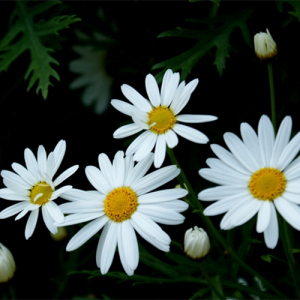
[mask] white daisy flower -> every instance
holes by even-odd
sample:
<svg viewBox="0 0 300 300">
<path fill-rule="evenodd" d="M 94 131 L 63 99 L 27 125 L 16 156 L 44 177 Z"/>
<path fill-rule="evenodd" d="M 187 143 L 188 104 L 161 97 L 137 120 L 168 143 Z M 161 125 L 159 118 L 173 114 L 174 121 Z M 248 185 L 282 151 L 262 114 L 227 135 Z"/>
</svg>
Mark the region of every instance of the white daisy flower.
<svg viewBox="0 0 300 300">
<path fill-rule="evenodd" d="M 61 222 L 65 219 L 63 213 L 54 201 L 65 192 L 71 190 L 72 186 L 66 186 L 56 189 L 57 186 L 70 176 L 78 169 L 78 165 L 73 166 L 64 172 L 53 181 L 53 177 L 56 173 L 61 163 L 65 153 L 66 147 L 66 142 L 62 139 L 48 157 L 42 144 L 38 147 L 37 160 L 30 149 L 26 148 L 24 152 L 25 161 L 27 169 L 18 163 L 13 163 L 12 168 L 17 174 L 6 170 L 0 171 L 3 178 L 3 182 L 6 188 L 0 189 L 0 198 L 15 201 L 22 201 L 3 210 L 0 214 L 0 219 L 7 218 L 18 213 L 16 220 L 18 220 L 24 216 L 30 211 L 30 215 L 27 222 L 25 230 L 25 236 L 27 240 L 31 236 L 36 226 L 40 206 L 42 209 L 42 213 L 45 224 L 51 233 L 57 233 L 57 228 L 53 222 Z"/>
<path fill-rule="evenodd" d="M 275 248 L 279 237 L 277 217 L 275 208 L 290 225 L 300 231 L 300 175 L 300 158 L 293 160 L 299 151 L 300 147 L 300 132 L 289 142 L 292 126 L 292 119 L 288 116 L 282 121 L 276 137 L 270 119 L 264 114 L 259 121 L 258 136 L 248 123 L 241 123 L 241 131 L 242 141 L 234 134 L 228 132 L 224 134 L 224 141 L 232 153 L 217 145 L 210 146 L 219 159 L 209 158 L 206 162 L 210 168 L 200 170 L 199 174 L 204 178 L 222 186 L 210 188 L 199 193 L 198 198 L 204 201 L 219 200 L 205 209 L 203 213 L 208 216 L 216 215 L 227 212 L 220 223 L 221 229 L 230 229 L 245 223 L 257 213 L 257 220 L 256 229 L 258 233 L 264 232 L 264 239 L 268 248 Z"/>
<path fill-rule="evenodd" d="M 102 274 L 106 274 L 110 268 L 117 245 L 122 265 L 127 274 L 132 275 L 137 267 L 139 259 L 139 250 L 135 230 L 147 241 L 162 251 L 169 252 L 170 238 L 155 222 L 171 225 L 180 224 L 186 219 L 180 213 L 188 208 L 188 203 L 178 200 L 189 193 L 184 189 L 169 189 L 148 193 L 178 176 L 181 171 L 174 165 L 165 167 L 144 176 L 153 163 L 153 153 L 149 153 L 144 159 L 134 166 L 132 155 L 124 157 L 123 151 L 117 151 L 112 164 L 105 153 L 100 154 L 98 158 L 100 170 L 93 166 L 86 167 L 86 177 L 97 191 L 85 191 L 73 189 L 65 193 L 62 197 L 73 202 L 62 204 L 60 207 L 63 212 L 71 215 L 66 216 L 64 222 L 54 225 L 61 226 L 71 225 L 93 220 L 74 235 L 67 245 L 66 251 L 73 251 L 82 245 L 104 226 L 96 252 L 96 262 Z"/>
<path fill-rule="evenodd" d="M 188 123 L 199 123 L 212 121 L 217 119 L 217 117 L 208 115 L 190 115 L 186 114 L 178 115 L 188 102 L 192 93 L 196 87 L 199 80 L 195 79 L 185 86 L 185 80 L 179 84 L 180 77 L 179 73 L 174 73 L 170 70 L 167 70 L 163 78 L 161 90 L 160 92 L 155 78 L 150 73 L 146 77 L 146 90 L 150 101 L 146 99 L 130 86 L 125 84 L 121 86 L 122 93 L 133 105 L 115 99 L 110 102 L 117 110 L 132 117 L 134 123 L 120 127 L 113 135 L 114 138 L 123 138 L 134 134 L 144 129 L 146 131 L 133 141 L 126 151 L 126 155 L 134 154 L 134 160 L 139 161 L 149 154 L 155 145 L 155 151 L 154 164 L 156 168 L 160 167 L 164 160 L 167 146 L 171 148 L 175 147 L 178 143 L 178 139 L 177 134 L 195 143 L 204 144 L 210 140 L 200 131 L 179 123 L 179 122 Z"/>
<path fill-rule="evenodd" d="M 266 29 L 266 33 L 264 32 L 257 33 L 254 37 L 254 43 L 255 53 L 257 57 L 261 60 L 266 60 L 273 57 L 277 54 L 277 46 L 270 33 L 268 29 Z"/>
<path fill-rule="evenodd" d="M 95 114 L 102 114 L 107 108 L 110 100 L 111 88 L 113 80 L 107 73 L 105 67 L 105 61 L 108 51 L 96 49 L 92 46 L 82 46 L 76 45 L 72 48 L 77 54 L 81 55 L 81 57 L 70 62 L 69 67 L 70 71 L 81 75 L 70 84 L 70 89 L 75 89 L 85 87 L 81 97 L 83 105 L 88 107 L 93 105 Z M 112 41 L 99 33 L 94 35 L 97 41 Z M 81 39 L 89 39 L 88 36 L 81 32 L 76 31 Z"/>
</svg>

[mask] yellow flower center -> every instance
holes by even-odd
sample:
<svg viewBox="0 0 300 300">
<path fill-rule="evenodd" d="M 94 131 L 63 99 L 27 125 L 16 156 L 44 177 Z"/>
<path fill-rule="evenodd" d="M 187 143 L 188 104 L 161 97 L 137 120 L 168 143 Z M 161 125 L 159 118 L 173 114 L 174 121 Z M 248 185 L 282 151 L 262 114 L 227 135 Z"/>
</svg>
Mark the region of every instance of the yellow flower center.
<svg viewBox="0 0 300 300">
<path fill-rule="evenodd" d="M 279 169 L 271 168 L 267 167 L 259 170 L 254 173 L 251 177 L 249 184 L 249 189 L 252 195 L 256 198 L 260 200 L 265 200 L 272 201 L 278 197 L 282 195 L 285 190 L 286 186 L 286 180 L 284 175 Z"/>
<path fill-rule="evenodd" d="M 115 189 L 109 193 L 104 201 L 104 210 L 107 216 L 113 221 L 118 222 L 122 222 L 130 218 L 132 214 L 136 211 L 138 204 L 138 199 L 136 193 L 129 187 L 120 187 Z"/>
<path fill-rule="evenodd" d="M 171 109 L 166 106 L 157 106 L 152 109 L 148 114 L 149 119 L 148 124 L 150 128 L 151 131 L 157 134 L 163 134 L 174 127 L 174 125 L 176 122 L 176 118 L 174 114 Z"/>
<path fill-rule="evenodd" d="M 30 198 L 30 202 L 33 204 L 43 205 L 48 202 L 52 195 L 53 191 L 50 185 L 44 181 L 40 181 L 42 182 L 38 182 L 31 190 L 30 195 L 29 193 Z"/>
</svg>

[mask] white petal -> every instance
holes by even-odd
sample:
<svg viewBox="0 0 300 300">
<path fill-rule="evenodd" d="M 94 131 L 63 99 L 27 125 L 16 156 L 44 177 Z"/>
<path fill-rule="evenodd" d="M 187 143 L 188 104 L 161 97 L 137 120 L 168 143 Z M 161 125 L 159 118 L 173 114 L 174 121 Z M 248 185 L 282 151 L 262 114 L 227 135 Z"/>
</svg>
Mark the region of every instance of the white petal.
<svg viewBox="0 0 300 300">
<path fill-rule="evenodd" d="M 261 155 L 263 163 L 263 166 L 266 167 L 270 165 L 270 161 L 273 149 L 274 142 L 275 138 L 274 130 L 271 122 L 269 118 L 265 115 L 263 115 L 260 119 L 258 127 L 258 137 L 260 148 Z"/>
<path fill-rule="evenodd" d="M 166 142 L 169 148 L 171 148 L 171 149 L 175 147 L 176 145 L 177 147 L 178 142 L 178 138 L 176 134 L 175 134 L 173 130 L 168 130 L 165 134 Z"/>
<path fill-rule="evenodd" d="M 113 169 L 112 164 L 108 157 L 105 153 L 101 153 L 100 155 L 99 153 L 98 160 L 99 166 L 103 174 L 106 179 L 106 181 L 109 186 L 109 190 L 112 190 L 113 188 L 113 181 L 114 183 L 113 174 Z"/>
<path fill-rule="evenodd" d="M 148 120 L 148 115 L 139 109 L 134 107 L 133 107 L 131 111 L 131 116 L 134 123 L 142 129 L 148 130 L 149 129 Z"/>
<path fill-rule="evenodd" d="M 229 166 L 243 174 L 250 175 L 251 173 L 237 160 L 235 156 L 224 148 L 220 146 L 215 144 L 211 144 L 211 148 L 212 150 L 220 159 L 221 160 Z"/>
<path fill-rule="evenodd" d="M 44 205 L 45 209 L 47 209 L 48 212 L 51 217 L 55 222 L 60 223 L 64 221 L 64 216 L 62 212 L 55 202 L 53 201 L 49 201 Z"/>
<path fill-rule="evenodd" d="M 300 179 L 300 156 L 299 159 L 298 158 L 291 164 L 286 168 L 284 172 L 284 176 L 286 177 L 287 181 L 295 180 L 296 179 Z M 298 160 L 298 162 L 296 164 L 295 161 Z"/>
<path fill-rule="evenodd" d="M 59 197 L 64 193 L 72 189 L 72 186 L 66 186 L 62 187 L 54 191 L 51 196 L 50 200 L 54 200 Z"/>
<path fill-rule="evenodd" d="M 124 176 L 126 182 L 128 175 L 133 169 L 134 165 L 133 157 L 132 155 L 128 155 L 126 156 L 125 157 L 125 174 Z M 125 186 L 125 183 L 124 184 Z"/>
<path fill-rule="evenodd" d="M 241 129 L 241 135 L 244 142 L 244 143 L 249 150 L 257 161 L 257 165 L 263 165 L 261 156 L 259 143 L 257 134 L 256 133 L 251 126 L 247 123 L 242 123 L 241 126 L 240 131 Z"/>
<path fill-rule="evenodd" d="M 174 131 L 179 135 L 193 142 L 200 144 L 206 144 L 209 140 L 206 135 L 205 135 L 201 132 L 195 129 L 188 126 L 176 123 L 173 128 Z"/>
<path fill-rule="evenodd" d="M 98 243 L 96 253 L 96 263 L 98 268 L 100 268 L 101 255 L 103 247 L 103 245 L 105 240 L 110 227 L 112 224 L 113 223 L 108 221 L 105 226 L 104 226 Z"/>
<path fill-rule="evenodd" d="M 23 178 L 16 174 L 10 171 L 4 170 L 1 171 L 1 176 L 6 179 L 10 180 L 12 182 L 16 183 L 20 188 L 25 189 L 31 189 L 32 186 L 23 179 Z"/>
<path fill-rule="evenodd" d="M 226 144 L 231 151 L 242 165 L 251 172 L 255 172 L 259 167 L 255 159 L 251 153 L 242 141 L 235 135 L 232 133 L 228 132 L 224 134 L 224 139 Z"/>
<path fill-rule="evenodd" d="M 127 99 L 135 106 L 141 110 L 145 112 L 149 112 L 152 108 L 150 102 L 147 100 L 142 96 L 134 89 L 130 86 L 126 84 L 123 84 L 121 87 L 122 92 Z"/>
<path fill-rule="evenodd" d="M 143 177 L 147 172 L 150 168 L 153 162 L 154 158 L 154 156 L 152 152 L 145 157 L 145 158 L 138 162 L 136 166 L 130 171 L 125 179 L 124 186 L 130 186 L 135 182 Z"/>
<path fill-rule="evenodd" d="M 124 253 L 125 258 L 130 268 L 134 270 L 136 269 L 138 264 L 139 258 L 139 253 L 137 240 L 136 235 L 132 226 L 129 220 L 128 220 L 121 222 L 121 228 L 122 233 L 121 235 Z"/>
<path fill-rule="evenodd" d="M 75 202 L 61 204 L 59 207 L 62 212 L 66 214 L 72 214 L 76 213 L 81 214 L 97 212 L 99 212 L 103 211 L 103 202 L 95 201 L 73 201 Z"/>
<path fill-rule="evenodd" d="M 54 224 L 59 227 L 66 226 L 82 223 L 85 222 L 98 218 L 102 217 L 105 213 L 102 211 L 96 211 L 98 212 L 84 213 L 80 214 L 78 213 L 72 214 L 65 217 L 63 222 L 57 223 Z"/>
<path fill-rule="evenodd" d="M 54 226 L 54 221 L 51 217 L 48 211 L 43 204 L 42 209 L 42 215 L 46 226 L 50 232 L 54 234 L 57 233 L 57 228 L 58 227 Z"/>
<path fill-rule="evenodd" d="M 131 111 L 132 105 L 120 100 L 114 99 L 112 100 L 111 101 L 111 105 L 116 109 L 122 113 L 127 115 L 130 116 L 131 116 Z"/>
<path fill-rule="evenodd" d="M 246 185 L 244 184 L 248 184 L 248 182 L 240 178 L 232 177 L 230 173 L 226 176 L 225 177 L 223 173 L 220 173 L 215 170 L 210 169 L 206 168 L 202 168 L 204 169 L 200 169 L 199 172 L 200 176 L 208 180 L 217 184 L 224 185 L 244 186 Z"/>
<path fill-rule="evenodd" d="M 158 135 L 156 144 L 155 149 L 154 162 L 154 166 L 157 168 L 161 167 L 162 164 L 165 158 L 166 150 L 166 141 L 165 136 L 163 133 L 162 135 Z"/>
<path fill-rule="evenodd" d="M 198 194 L 198 199 L 204 201 L 212 201 L 222 199 L 226 197 L 233 196 L 237 194 L 249 191 L 247 187 L 241 186 L 234 186 L 230 185 L 232 186 L 219 186 L 211 188 L 206 189 L 202 191 Z"/>
<path fill-rule="evenodd" d="M 249 194 L 250 193 L 246 191 L 246 192 L 241 193 L 226 197 L 225 197 L 209 206 L 203 211 L 203 214 L 207 216 L 212 216 L 224 213 L 228 211 L 235 206 L 237 202 L 242 199 L 247 198 L 248 198 Z"/>
<path fill-rule="evenodd" d="M 256 231 L 259 233 L 264 232 L 268 226 L 270 222 L 271 216 L 271 206 L 273 206 L 273 204 L 269 201 L 262 201 L 261 200 L 262 204 L 258 212 L 256 228 Z"/>
<path fill-rule="evenodd" d="M 54 150 L 55 163 L 52 171 L 53 173 L 52 177 L 53 176 L 55 175 L 60 165 L 65 154 L 66 148 L 66 142 L 63 140 L 61 140 L 56 146 Z M 49 156 L 48 159 L 49 161 Z"/>
<path fill-rule="evenodd" d="M 282 196 L 285 200 L 292 202 L 296 204 L 300 204 L 300 194 L 292 193 L 287 191 L 286 190 Z"/>
<path fill-rule="evenodd" d="M 136 182 L 132 184 L 132 188 L 138 195 L 139 196 L 144 194 L 170 181 L 180 174 L 180 169 L 179 169 L 174 165 L 166 167 L 165 167 L 151 173 L 142 178 Z"/>
<path fill-rule="evenodd" d="M 300 194 L 300 179 L 296 179 L 298 180 L 287 181 L 287 183 L 285 191 L 288 192 L 299 194 Z"/>
<path fill-rule="evenodd" d="M 279 234 L 278 224 L 277 217 L 274 205 L 272 203 L 271 208 L 270 219 L 269 224 L 265 231 L 264 232 L 264 236 L 265 242 L 268 248 L 274 249 L 277 244 L 278 240 Z"/>
<path fill-rule="evenodd" d="M 28 206 L 29 202 L 30 201 L 22 201 L 22 202 L 12 205 L 5 209 L 1 211 L 0 215 L 0 219 L 4 219 L 16 214 L 23 210 Z"/>
<path fill-rule="evenodd" d="M 102 274 L 106 274 L 111 266 L 112 262 L 114 256 L 117 243 L 118 232 L 118 228 L 117 224 L 113 223 L 112 223 L 108 230 L 107 235 L 104 241 L 101 253 L 100 262 L 100 270 Z"/>
<path fill-rule="evenodd" d="M 28 196 L 18 194 L 12 191 L 8 188 L 3 188 L 1 189 L 0 190 L 0 198 L 7 199 L 5 200 L 19 201 L 26 200 L 24 201 L 29 201 L 30 199 L 30 197 Z"/>
<path fill-rule="evenodd" d="M 131 222 L 136 230 L 139 232 L 137 228 L 139 228 L 143 231 L 149 236 L 155 239 L 160 243 L 168 245 L 169 243 L 170 245 L 171 240 L 167 233 L 164 232 L 161 228 L 161 227 L 148 217 L 147 216 L 136 211 L 131 217 Z"/>
<path fill-rule="evenodd" d="M 136 133 L 141 131 L 142 129 L 141 127 L 134 123 L 126 125 L 125 125 L 119 128 L 113 133 L 113 137 L 117 139 L 123 138 L 136 134 Z"/>
<path fill-rule="evenodd" d="M 95 189 L 97 189 L 100 193 L 104 194 L 108 194 L 111 190 L 111 188 L 110 190 L 111 184 L 108 184 L 106 179 L 103 175 L 103 174 L 100 170 L 93 166 L 87 166 L 85 170 L 86 175 L 91 184 L 93 185 Z"/>
<path fill-rule="evenodd" d="M 157 83 L 155 79 L 152 74 L 148 74 L 146 77 L 145 84 L 146 82 L 146 89 L 149 99 L 154 107 L 159 106 L 161 103 L 159 91 Z"/>
<path fill-rule="evenodd" d="M 24 154 L 26 166 L 28 170 L 32 175 L 35 179 L 36 183 L 40 179 L 37 171 L 37 162 L 35 157 L 31 150 L 28 148 L 26 148 L 24 152 Z"/>
<path fill-rule="evenodd" d="M 172 210 L 176 212 L 182 212 L 188 209 L 189 205 L 185 202 L 180 200 L 172 200 L 170 201 L 154 203 L 156 207 L 160 207 L 165 209 Z M 140 205 L 143 205 L 141 202 Z"/>
<path fill-rule="evenodd" d="M 74 201 L 86 202 L 87 201 L 98 201 L 100 202 L 104 200 L 106 196 L 101 194 L 97 191 L 93 191 L 96 192 L 92 194 L 92 193 L 85 191 L 77 189 L 72 189 L 62 194 L 60 197 L 67 200 Z"/>
<path fill-rule="evenodd" d="M 53 183 L 54 183 L 55 186 L 57 186 L 61 183 L 66 179 L 76 172 L 79 167 L 80 166 L 76 165 L 74 166 L 69 168 L 56 178 Z"/>
<path fill-rule="evenodd" d="M 183 115 L 179 115 L 176 117 L 177 121 L 183 122 L 186 123 L 201 123 L 213 121 L 218 119 L 217 117 L 209 115 L 199 115 L 181 114 Z"/>
<path fill-rule="evenodd" d="M 46 153 L 45 149 L 41 144 L 38 149 L 38 151 L 37 160 L 39 169 L 42 173 L 43 175 L 46 171 Z"/>
<path fill-rule="evenodd" d="M 291 133 L 292 127 L 292 121 L 291 117 L 288 116 L 282 121 L 277 134 L 276 137 L 270 162 L 270 166 L 273 167 L 277 167 L 277 163 L 284 149 L 287 145 L 288 144 Z"/>
<path fill-rule="evenodd" d="M 149 130 L 149 134 L 142 144 L 139 145 L 139 147 L 135 153 L 133 157 L 134 161 L 139 161 L 147 156 L 152 150 L 157 140 L 157 135 L 153 133 Z"/>
<path fill-rule="evenodd" d="M 173 74 L 172 70 L 170 69 L 168 69 L 165 73 L 162 81 L 161 92 L 161 99 L 164 99 L 165 98 L 166 90 L 167 87 L 170 79 L 172 78 Z"/>
<path fill-rule="evenodd" d="M 36 226 L 39 213 L 39 210 L 37 209 L 32 211 L 31 212 L 27 222 L 25 230 L 25 238 L 28 239 L 31 237 L 34 231 Z"/>
<path fill-rule="evenodd" d="M 298 230 L 300 230 L 300 208 L 297 204 L 287 201 L 283 198 L 281 197 L 277 197 L 273 202 L 275 206 L 278 211 L 287 222 L 293 227 Z"/>
<path fill-rule="evenodd" d="M 46 172 L 51 180 L 52 180 L 53 177 L 55 173 L 54 174 L 55 162 L 55 156 L 53 152 L 51 152 L 48 157 L 47 162 Z"/>
<path fill-rule="evenodd" d="M 137 137 L 129 146 L 126 151 L 126 155 L 130 155 L 136 152 L 137 150 L 142 144 L 152 133 L 150 130 L 147 130 Z"/>
<path fill-rule="evenodd" d="M 67 251 L 72 251 L 77 249 L 82 245 L 100 230 L 108 221 L 107 217 L 103 215 L 103 217 L 98 218 L 95 220 L 86 225 L 75 234 L 69 242 L 66 248 Z"/>
<path fill-rule="evenodd" d="M 181 95 L 185 88 L 185 81 L 182 81 L 179 85 L 173 97 L 172 103 L 171 103 L 170 107 L 174 114 L 175 115 L 177 115 L 180 111 L 186 104 L 182 103 L 182 99 Z M 186 99 L 188 100 L 187 97 Z"/>
<path fill-rule="evenodd" d="M 142 214 L 147 216 L 154 221 L 162 224 L 173 225 L 182 224 L 185 218 L 185 217 L 179 213 L 175 211 L 169 209 L 165 209 L 154 205 L 142 205 L 138 206 L 137 211 Z"/>
<path fill-rule="evenodd" d="M 300 132 L 298 132 L 283 150 L 281 155 L 279 159 L 277 164 L 277 168 L 281 170 L 284 170 L 288 165 L 295 157 L 299 151 L 300 149 Z"/>
<path fill-rule="evenodd" d="M 115 155 L 113 163 L 112 172 L 113 170 L 114 188 L 115 188 L 123 186 L 124 183 L 125 167 L 124 152 L 122 151 L 118 151 Z"/>
<path fill-rule="evenodd" d="M 3 179 L 3 182 L 5 186 L 11 190 L 16 193 L 24 196 L 28 196 L 29 194 L 29 190 L 24 189 L 24 188 L 17 183 L 8 179 L 4 178 L 6 179 Z"/>
<path fill-rule="evenodd" d="M 12 166 L 13 170 L 17 173 L 28 183 L 32 186 L 36 184 L 37 180 L 34 177 L 26 168 L 21 165 L 17 163 L 13 163 Z"/>
<path fill-rule="evenodd" d="M 176 199 L 185 197 L 188 193 L 188 191 L 184 189 L 179 189 L 175 188 L 177 189 L 168 189 L 160 191 L 158 191 L 146 194 L 139 196 L 139 200 L 138 198 L 139 203 L 148 204 L 152 204 L 157 203 L 174 200 Z"/>
<path fill-rule="evenodd" d="M 179 83 L 180 77 L 179 73 L 174 73 L 167 83 L 164 93 L 161 98 L 161 104 L 164 105 L 169 106 L 173 99 L 173 97 L 177 89 Z"/>
</svg>

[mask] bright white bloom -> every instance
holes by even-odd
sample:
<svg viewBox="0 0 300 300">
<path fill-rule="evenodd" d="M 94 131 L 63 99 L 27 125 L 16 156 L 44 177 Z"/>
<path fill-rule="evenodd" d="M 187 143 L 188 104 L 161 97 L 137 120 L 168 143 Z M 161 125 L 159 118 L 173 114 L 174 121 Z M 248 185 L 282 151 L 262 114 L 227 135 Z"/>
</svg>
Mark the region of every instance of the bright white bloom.
<svg viewBox="0 0 300 300">
<path fill-rule="evenodd" d="M 16 268 L 15 262 L 13 257 L 10 251 L 1 243 L 0 244 L 0 283 L 3 283 L 9 281 L 14 275 Z"/>
<path fill-rule="evenodd" d="M 184 251 L 187 255 L 188 256 L 193 259 L 199 259 L 205 257 L 208 253 L 210 249 L 210 243 L 209 238 L 206 232 L 202 228 L 198 228 L 196 225 L 193 230 L 193 227 L 186 231 L 184 238 Z"/>
<path fill-rule="evenodd" d="M 0 189 L 0 198 L 13 201 L 22 201 L 3 210 L 0 214 L 0 220 L 19 213 L 15 219 L 18 220 L 24 216 L 30 211 L 30 215 L 27 222 L 25 230 L 25 236 L 27 240 L 33 233 L 37 222 L 40 206 L 42 209 L 42 213 L 45 224 L 51 233 L 57 233 L 57 228 L 52 224 L 56 221 L 61 223 L 64 219 L 64 216 L 60 209 L 54 201 L 63 193 L 71 189 L 73 186 L 66 186 L 56 189 L 57 186 L 70 176 L 78 169 L 78 165 L 73 166 L 64 172 L 53 181 L 53 177 L 56 173 L 61 163 L 65 153 L 66 147 L 66 142 L 62 139 L 48 157 L 42 144 L 38 147 L 37 160 L 31 150 L 27 147 L 24 152 L 25 160 L 27 169 L 18 163 L 13 163 L 12 168 L 17 174 L 6 170 L 0 171 L 3 178 L 3 182 L 6 188 Z"/>
<path fill-rule="evenodd" d="M 257 220 L 256 229 L 258 233 L 264 232 L 264 237 L 267 247 L 274 248 L 278 241 L 278 224 L 275 208 L 289 224 L 300 231 L 300 175 L 300 156 L 292 162 L 300 149 L 300 132 L 289 142 L 292 126 L 292 119 L 288 116 L 282 121 L 276 137 L 270 120 L 267 116 L 263 115 L 258 124 L 258 136 L 248 123 L 241 123 L 241 131 L 242 141 L 234 134 L 228 132 L 224 134 L 224 141 L 232 153 L 217 145 L 210 146 L 219 159 L 209 158 L 206 162 L 210 168 L 200 170 L 199 174 L 204 178 L 222 186 L 210 188 L 199 193 L 198 198 L 205 201 L 219 200 L 205 209 L 204 214 L 208 216 L 216 215 L 227 212 L 220 223 L 221 229 L 230 229 L 245 223 L 257 213 Z"/>
<path fill-rule="evenodd" d="M 265 29 L 267 33 L 261 32 L 255 35 L 254 38 L 254 44 L 256 56 L 261 60 L 265 60 L 275 56 L 277 53 L 277 46 L 271 35 L 268 29 Z"/>
<path fill-rule="evenodd" d="M 179 123 L 179 122 L 188 123 L 200 123 L 212 121 L 217 119 L 217 117 L 208 115 L 188 115 L 186 114 L 178 115 L 188 102 L 192 93 L 198 84 L 198 79 L 195 79 L 186 85 L 184 81 L 179 84 L 180 77 L 179 73 L 174 73 L 171 70 L 167 70 L 164 76 L 160 92 L 155 78 L 150 73 L 146 77 L 146 89 L 149 99 L 148 101 L 134 89 L 128 85 L 124 84 L 121 87 L 122 93 L 133 105 L 127 103 L 119 100 L 112 100 L 111 103 L 116 109 L 123 113 L 132 117 L 134 123 L 123 126 L 114 132 L 114 138 L 123 138 L 134 134 L 142 130 L 146 130 L 133 141 L 126 151 L 126 155 L 134 154 L 134 160 L 139 161 L 149 154 L 155 146 L 155 151 L 154 164 L 156 168 L 160 167 L 164 160 L 167 146 L 171 148 L 175 147 L 178 143 L 178 139 L 177 134 L 195 143 L 204 144 L 209 141 L 206 135 L 195 129 Z"/>
<path fill-rule="evenodd" d="M 97 191 L 85 191 L 74 189 L 65 193 L 62 197 L 73 202 L 62 204 L 60 207 L 63 212 L 71 215 L 66 216 L 64 222 L 55 225 L 65 226 L 93 220 L 74 235 L 67 246 L 67 251 L 74 251 L 104 227 L 98 244 L 96 255 L 96 262 L 102 274 L 107 273 L 111 265 L 117 245 L 122 265 L 127 274 L 132 275 L 137 267 L 139 259 L 139 250 L 135 230 L 147 241 L 162 251 L 169 251 L 170 237 L 155 222 L 171 225 L 180 224 L 184 221 L 184 217 L 180 213 L 188 208 L 188 204 L 178 199 L 187 195 L 186 189 L 169 189 L 148 193 L 178 176 L 181 171 L 174 165 L 165 167 L 144 176 L 153 163 L 153 153 L 149 153 L 144 159 L 134 166 L 132 155 L 124 157 L 123 151 L 117 151 L 112 164 L 105 153 L 99 155 L 98 159 L 100 170 L 93 166 L 86 167 L 86 177 Z"/>
<path fill-rule="evenodd" d="M 82 103 L 86 106 L 93 106 L 96 114 L 101 114 L 107 109 L 110 99 L 111 87 L 114 80 L 107 73 L 105 69 L 105 61 L 107 54 L 107 50 L 99 50 L 92 46 L 82 46 L 76 45 L 72 48 L 77 54 L 81 55 L 81 57 L 70 62 L 69 67 L 70 71 L 81 75 L 70 84 L 70 89 L 75 89 L 85 87 L 85 89 L 82 94 Z M 100 34 L 94 34 L 96 40 L 99 41 L 112 41 Z M 83 39 L 88 39 L 86 34 L 78 32 L 76 33 Z"/>
</svg>

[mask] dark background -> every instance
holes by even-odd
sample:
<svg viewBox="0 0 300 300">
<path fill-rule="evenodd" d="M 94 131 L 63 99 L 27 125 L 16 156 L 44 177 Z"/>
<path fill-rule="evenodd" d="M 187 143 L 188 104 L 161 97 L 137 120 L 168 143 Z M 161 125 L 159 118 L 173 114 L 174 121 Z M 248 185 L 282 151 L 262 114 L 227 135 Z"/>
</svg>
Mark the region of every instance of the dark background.
<svg viewBox="0 0 300 300">
<path fill-rule="evenodd" d="M 79 90 L 70 90 L 68 84 L 78 76 L 68 70 L 69 61 L 78 58 L 71 48 L 77 41 L 72 29 L 78 28 L 89 34 L 93 30 L 101 32 L 109 29 L 100 23 L 95 12 L 101 6 L 108 21 L 118 24 L 119 32 L 114 37 L 117 42 L 116 47 L 109 53 L 107 71 L 114 79 L 112 90 L 112 99 L 126 100 L 119 87 L 124 83 L 129 84 L 146 97 L 145 77 L 148 73 L 157 74 L 159 70 L 150 71 L 153 65 L 188 50 L 196 43 L 192 40 L 177 38 L 155 38 L 162 32 L 180 27 L 190 27 L 185 19 L 208 17 L 212 2 L 138 2 L 64 1 L 62 14 L 75 14 L 83 20 L 73 24 L 69 28 L 60 31 L 61 43 L 53 56 L 61 65 L 54 67 L 60 75 L 60 82 L 52 78 L 53 87 L 49 87 L 49 95 L 46 101 L 35 93 L 35 86 L 27 93 L 28 81 L 24 82 L 24 76 L 29 64 L 29 51 L 23 54 L 4 72 L 0 73 L 0 170 L 11 170 L 11 163 L 16 162 L 24 165 L 24 149 L 29 147 L 36 156 L 38 145 L 43 144 L 48 154 L 62 138 L 67 142 L 67 151 L 57 175 L 75 164 L 79 164 L 80 168 L 73 176 L 65 181 L 64 185 L 70 184 L 79 189 L 92 189 L 83 171 L 87 165 L 96 165 L 99 153 L 105 152 L 111 159 L 118 150 L 126 150 L 129 143 L 128 139 L 115 140 L 112 136 L 114 131 L 129 120 L 127 116 L 120 113 L 110 106 L 103 115 L 94 115 L 92 108 L 82 107 Z M 66 275 L 63 262 L 71 261 L 70 254 L 64 251 L 65 247 L 72 235 L 78 231 L 79 225 L 69 229 L 69 238 L 60 242 L 53 242 L 40 214 L 37 226 L 31 238 L 27 242 L 24 233 L 28 216 L 14 222 L 14 216 L 0 221 L 0 242 L 9 248 L 15 257 L 17 268 L 13 282 L 17 298 L 53 298 L 58 286 L 69 280 L 59 297 L 69 298 L 91 294 L 99 298 L 106 295 L 113 299 L 146 298 L 158 298 L 181 299 L 189 297 L 200 288 L 193 284 L 137 285 L 133 287 L 131 282 L 117 284 L 117 280 L 105 277 L 97 278 L 87 281 L 87 275 Z M 253 50 L 245 42 L 239 30 L 235 30 L 229 40 L 232 47 L 222 78 L 214 65 L 214 51 L 207 55 L 193 68 L 185 82 L 199 77 L 199 83 L 183 113 L 209 114 L 218 116 L 218 120 L 210 123 L 191 125 L 207 135 L 212 142 L 225 146 L 222 136 L 228 130 L 239 135 L 240 122 L 247 122 L 256 130 L 261 114 L 270 115 L 270 104 L 267 66 L 256 58 Z M 297 19 L 288 27 L 281 27 L 289 17 L 288 12 L 293 9 L 286 3 L 283 14 L 279 12 L 275 2 L 247 2 L 227 1 L 221 3 L 218 15 L 232 14 L 246 8 L 255 8 L 254 14 L 249 18 L 248 25 L 251 36 L 268 28 L 278 45 L 279 53 L 274 62 L 274 74 L 278 122 L 286 115 L 291 115 L 294 123 L 293 132 L 299 131 L 299 75 L 297 71 L 299 63 L 299 48 L 295 34 L 300 32 Z M 206 166 L 205 159 L 214 156 L 208 145 L 198 145 L 179 137 L 179 144 L 173 151 L 197 193 L 209 184 L 198 175 L 198 170 Z M 95 262 L 97 239 L 94 238 L 72 254 L 71 266 L 76 270 L 88 269 L 93 270 L 97 269 Z M 194 225 L 203 226 L 195 215 L 187 210 L 185 223 L 179 226 L 161 226 L 174 240 L 182 244 L 185 231 Z M 14 8 L 14 2 L 0 2 L 0 39 L 4 36 L 8 28 L 8 19 Z M 164 255 L 139 237 L 139 241 L 153 254 L 163 259 Z M 117 253 L 110 271 L 123 271 Z M 252 264 L 263 272 L 265 264 L 259 258 L 252 258 Z M 140 264 L 135 273 L 148 275 L 153 271 Z M 2 199 L 0 203 L 0 211 L 13 203 Z M 218 225 L 220 217 L 212 217 L 213 221 Z M 167 156 L 164 165 L 171 164 Z M 167 186 L 171 187 L 176 184 L 175 180 Z M 257 238 L 262 240 L 264 236 L 256 234 Z M 266 246 L 257 249 L 266 251 Z"/>
</svg>

